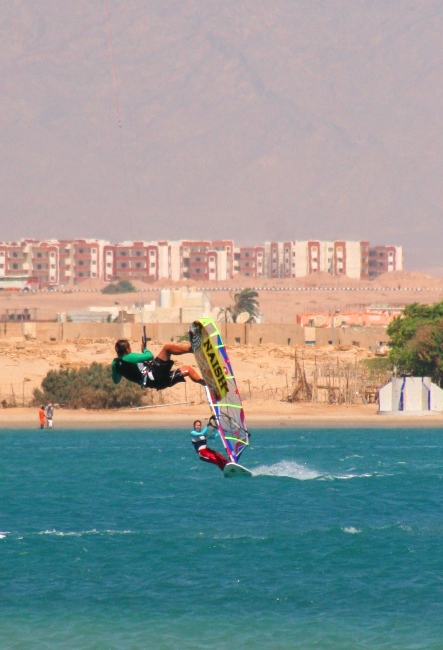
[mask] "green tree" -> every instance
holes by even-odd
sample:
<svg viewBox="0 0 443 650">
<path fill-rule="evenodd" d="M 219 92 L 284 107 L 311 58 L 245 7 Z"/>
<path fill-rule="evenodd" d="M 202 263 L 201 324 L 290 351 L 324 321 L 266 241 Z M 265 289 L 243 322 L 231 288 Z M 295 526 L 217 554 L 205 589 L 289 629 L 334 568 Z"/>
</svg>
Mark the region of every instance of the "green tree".
<svg viewBox="0 0 443 650">
<path fill-rule="evenodd" d="M 391 339 L 390 343 L 391 347 L 389 358 L 400 374 L 423 376 L 429 376 L 436 383 L 441 386 L 443 382 L 443 301 L 430 306 L 414 303 L 405 308 L 402 317 L 397 318 L 389 325 L 387 332 Z"/>
<path fill-rule="evenodd" d="M 126 280 L 122 280 L 117 283 L 111 283 L 102 289 L 102 293 L 107 294 L 130 293 L 137 291 L 130 281 Z"/>
<path fill-rule="evenodd" d="M 117 385 L 112 382 L 111 371 L 109 365 L 93 363 L 88 367 L 76 369 L 63 368 L 59 370 L 50 370 L 42 382 L 42 390 L 35 388 L 34 399 L 36 404 L 52 402 L 74 409 L 80 408 L 97 409 L 117 408 L 127 406 L 138 406 L 142 403 L 143 393 L 139 386 L 123 381 Z"/>
<path fill-rule="evenodd" d="M 240 314 L 245 312 L 249 314 L 249 318 L 247 322 L 256 322 L 259 316 L 258 294 L 254 289 L 245 288 L 239 293 L 234 294 L 234 304 L 222 309 L 219 314 L 218 320 L 221 321 L 231 320 L 237 323 L 237 319 Z"/>
</svg>

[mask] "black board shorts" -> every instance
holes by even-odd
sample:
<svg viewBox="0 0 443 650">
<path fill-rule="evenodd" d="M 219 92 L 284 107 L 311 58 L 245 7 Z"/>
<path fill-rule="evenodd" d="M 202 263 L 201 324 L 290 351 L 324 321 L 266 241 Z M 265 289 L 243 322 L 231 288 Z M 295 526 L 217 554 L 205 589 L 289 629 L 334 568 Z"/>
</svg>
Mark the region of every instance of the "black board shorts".
<svg viewBox="0 0 443 650">
<path fill-rule="evenodd" d="M 186 381 L 180 369 L 171 370 L 174 363 L 172 360 L 168 361 L 165 361 L 157 357 L 148 365 L 149 371 L 144 384 L 146 388 L 154 388 L 158 390 L 174 386 L 175 384 Z"/>
</svg>

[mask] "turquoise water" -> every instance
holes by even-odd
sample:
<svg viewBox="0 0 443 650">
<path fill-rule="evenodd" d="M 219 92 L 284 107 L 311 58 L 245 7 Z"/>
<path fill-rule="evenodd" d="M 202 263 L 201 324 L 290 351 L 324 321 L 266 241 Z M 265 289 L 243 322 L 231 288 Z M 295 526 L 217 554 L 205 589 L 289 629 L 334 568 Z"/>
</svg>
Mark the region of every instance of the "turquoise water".
<svg viewBox="0 0 443 650">
<path fill-rule="evenodd" d="M 253 479 L 224 479 L 216 467 L 199 462 L 185 431 L 0 431 L 0 647 L 21 649 L 182 648 L 422 649 L 443 648 L 443 430 L 274 430 L 255 430 L 252 444 L 241 460 L 255 472 Z"/>
</svg>

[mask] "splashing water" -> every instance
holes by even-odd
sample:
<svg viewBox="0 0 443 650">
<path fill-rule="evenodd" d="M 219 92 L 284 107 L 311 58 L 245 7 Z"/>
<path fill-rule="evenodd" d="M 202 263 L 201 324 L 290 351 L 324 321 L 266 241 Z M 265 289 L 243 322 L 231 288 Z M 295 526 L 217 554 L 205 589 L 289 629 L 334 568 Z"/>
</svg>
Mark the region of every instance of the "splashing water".
<svg viewBox="0 0 443 650">
<path fill-rule="evenodd" d="M 254 476 L 264 475 L 273 476 L 282 476 L 292 478 L 299 480 L 311 480 L 322 476 L 319 472 L 310 469 L 293 461 L 281 461 L 273 465 L 267 466 L 263 465 L 253 469 L 252 471 Z"/>
</svg>

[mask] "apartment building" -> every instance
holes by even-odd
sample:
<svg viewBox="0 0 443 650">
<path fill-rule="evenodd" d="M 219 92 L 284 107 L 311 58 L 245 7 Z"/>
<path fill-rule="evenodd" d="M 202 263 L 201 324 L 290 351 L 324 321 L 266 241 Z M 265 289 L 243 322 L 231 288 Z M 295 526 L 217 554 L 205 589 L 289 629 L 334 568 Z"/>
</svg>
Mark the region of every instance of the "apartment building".
<svg viewBox="0 0 443 650">
<path fill-rule="evenodd" d="M 263 246 L 258 246 L 254 247 L 242 247 L 235 249 L 234 260 L 234 274 L 240 274 L 246 277 L 259 278 L 264 277 L 265 271 L 265 250 Z"/>
<path fill-rule="evenodd" d="M 234 252 L 233 241 L 187 241 L 185 240 L 181 242 L 179 249 L 180 261 L 180 279 L 203 280 L 224 280 L 231 277 L 231 269 L 233 268 Z"/>
<path fill-rule="evenodd" d="M 30 270 L 32 269 L 32 276 L 36 277 L 40 286 L 45 287 L 59 284 L 59 247 L 57 244 L 45 242 L 30 242 L 28 245 L 28 255 Z"/>
<path fill-rule="evenodd" d="M 240 274 L 246 277 L 294 278 L 322 272 L 335 276 L 345 276 L 358 279 L 374 278 L 381 274 L 403 268 L 402 247 L 379 245 L 371 248 L 368 241 L 326 241 L 314 240 L 300 241 L 267 242 L 263 245 L 235 248 L 233 240 L 130 241 L 113 244 L 107 241 L 86 239 L 37 241 L 29 239 L 10 243 L 0 242 L 0 278 L 33 277 L 40 286 L 79 284 L 87 279 L 97 279 L 109 282 L 124 278 L 148 280 L 157 280 L 163 278 L 173 281 L 185 279 L 196 280 L 226 280 Z"/>
<path fill-rule="evenodd" d="M 220 277 L 216 279 L 232 279 L 234 275 L 234 259 L 235 253 L 233 240 L 213 240 L 211 244 L 212 250 L 218 253 L 224 253 L 224 255 L 217 255 L 219 272 Z M 221 261 L 225 259 L 225 263 Z"/>
<path fill-rule="evenodd" d="M 390 246 L 376 246 L 374 247 L 369 247 L 368 254 L 368 274 L 370 278 L 375 278 L 382 274 L 396 270 L 402 270 L 403 266 L 402 253 L 402 247 Z"/>
<path fill-rule="evenodd" d="M 310 240 L 306 241 L 265 242 L 265 261 L 266 277 L 281 278 L 301 277 L 320 272 L 325 272 L 335 276 L 344 275 L 348 277 L 359 279 L 368 277 L 368 259 L 369 243 L 365 241 L 354 242 L 341 240 L 333 241 Z"/>
<path fill-rule="evenodd" d="M 0 277 L 5 277 L 23 275 L 29 275 L 31 269 L 29 257 L 29 246 L 27 241 L 21 241 L 8 243 L 4 242 L 0 243 Z"/>
<path fill-rule="evenodd" d="M 49 242 L 42 242 L 35 240 L 23 240 L 19 242 L 5 243 L 0 243 L 0 277 L 6 278 L 27 277 L 33 277 L 34 281 L 37 286 L 46 287 L 50 285 L 59 283 L 59 269 L 58 246 Z"/>
<path fill-rule="evenodd" d="M 140 241 L 126 242 L 118 244 L 106 244 L 103 246 L 102 259 L 102 269 L 103 267 L 102 279 L 106 281 L 111 281 L 123 278 L 135 279 L 136 278 L 147 280 L 157 280 L 159 277 L 159 248 L 157 244 Z"/>
</svg>

